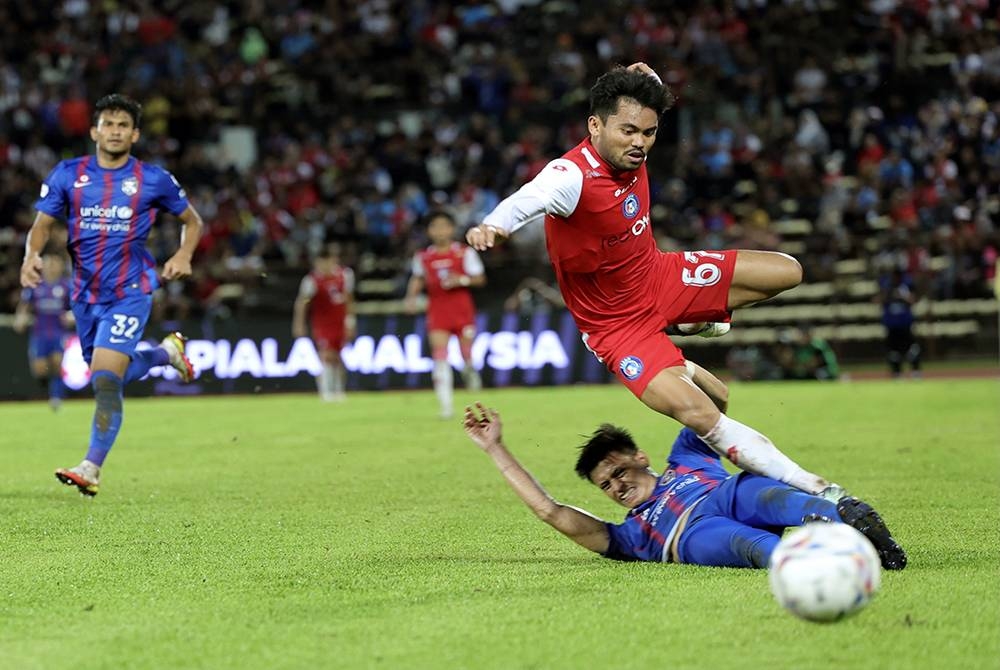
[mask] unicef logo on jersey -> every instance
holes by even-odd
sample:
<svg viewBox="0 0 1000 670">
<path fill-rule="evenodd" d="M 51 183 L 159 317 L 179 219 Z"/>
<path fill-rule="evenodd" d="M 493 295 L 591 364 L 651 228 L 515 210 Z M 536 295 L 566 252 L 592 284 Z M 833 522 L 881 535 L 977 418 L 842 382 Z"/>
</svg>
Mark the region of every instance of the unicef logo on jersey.
<svg viewBox="0 0 1000 670">
<path fill-rule="evenodd" d="M 639 213 L 640 207 L 639 197 L 633 193 L 626 198 L 622 204 L 622 212 L 627 219 L 632 219 Z"/>
<path fill-rule="evenodd" d="M 643 362 L 638 357 L 632 356 L 627 356 L 622 359 L 619 365 L 620 371 L 625 378 L 631 381 L 636 379 L 642 374 L 644 367 Z"/>
<path fill-rule="evenodd" d="M 131 219 L 134 213 L 133 209 L 128 206 L 122 206 L 117 208 L 117 217 L 122 220 L 126 220 Z"/>
</svg>

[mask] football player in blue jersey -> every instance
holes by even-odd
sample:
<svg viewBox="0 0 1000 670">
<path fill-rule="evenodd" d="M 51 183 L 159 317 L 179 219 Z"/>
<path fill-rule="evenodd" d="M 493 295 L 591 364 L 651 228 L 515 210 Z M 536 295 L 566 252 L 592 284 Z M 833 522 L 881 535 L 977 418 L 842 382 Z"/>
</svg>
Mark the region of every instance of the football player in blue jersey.
<svg viewBox="0 0 1000 670">
<path fill-rule="evenodd" d="M 585 511 L 555 501 L 509 452 L 503 441 L 500 415 L 480 404 L 465 409 L 464 429 L 470 439 L 486 452 L 520 498 L 542 520 L 587 549 L 613 559 L 683 563 L 712 566 L 766 568 L 784 529 L 811 521 L 844 522 L 859 530 L 873 543 L 885 569 L 903 569 L 907 555 L 892 537 L 876 510 L 833 484 L 818 495 L 809 494 L 774 479 L 748 473 L 730 474 L 721 466 L 720 457 L 689 429 L 685 427 L 674 442 L 662 475 L 652 471 L 649 459 L 626 430 L 607 424 L 600 426 L 582 447 L 576 466 L 577 473 L 599 487 L 611 499 L 629 510 L 623 523 L 609 523 Z"/>
<path fill-rule="evenodd" d="M 160 285 L 159 274 L 166 281 L 191 275 L 191 261 L 204 224 L 176 179 L 166 170 L 133 157 L 130 150 L 140 137 L 141 105 L 126 96 L 112 93 L 96 102 L 90 138 L 96 143 L 96 154 L 60 161 L 46 178 L 35 206 L 38 213 L 28 234 L 20 278 L 23 287 L 33 289 L 39 285 L 43 263 L 41 255 L 56 220 L 65 218 L 68 231 L 68 249 L 73 265 L 71 301 L 83 354 L 90 367 L 96 403 L 87 455 L 77 467 L 57 469 L 56 478 L 90 496 L 98 493 L 100 470 L 123 422 L 123 385 L 144 376 L 152 366 L 171 365 L 183 381 L 190 381 L 195 372 L 185 354 L 185 340 L 180 333 L 171 333 L 154 349 L 135 351 L 151 311 L 153 291 Z M 184 223 L 179 247 L 159 272 L 146 244 L 157 210 L 166 211 Z"/>
<path fill-rule="evenodd" d="M 62 256 L 57 254 L 46 254 L 43 259 L 42 279 L 35 288 L 23 288 L 20 301 L 15 313 L 14 330 L 23 333 L 31 323 L 29 339 L 29 363 L 32 374 L 46 390 L 52 410 L 58 410 L 61 405 L 65 389 L 61 376 L 62 361 L 67 330 L 72 327 L 73 317 L 70 308 L 70 287 L 68 278 L 64 276 L 64 261 Z"/>
</svg>

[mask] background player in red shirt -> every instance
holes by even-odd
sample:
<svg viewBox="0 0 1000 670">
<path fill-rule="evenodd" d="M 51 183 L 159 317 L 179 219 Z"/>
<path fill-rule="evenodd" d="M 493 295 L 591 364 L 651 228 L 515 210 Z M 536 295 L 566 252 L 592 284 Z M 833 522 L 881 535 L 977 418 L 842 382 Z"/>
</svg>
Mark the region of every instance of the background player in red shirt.
<svg viewBox="0 0 1000 670">
<path fill-rule="evenodd" d="M 415 311 L 417 296 L 425 289 L 428 297 L 427 318 L 428 338 L 434 363 L 432 377 L 435 391 L 440 403 L 441 418 L 450 418 L 452 414 L 453 373 L 447 359 L 448 342 L 453 334 L 459 338 L 461 352 L 465 363 L 461 376 L 470 391 L 478 391 L 481 387 L 481 379 L 471 360 L 472 345 L 476 335 L 475 308 L 469 288 L 485 286 L 486 281 L 483 265 L 477 253 L 454 239 L 456 224 L 452 216 L 444 211 L 433 211 L 426 216 L 428 236 L 433 244 L 415 254 L 412 265 L 412 275 L 408 285 L 406 303 L 409 311 Z"/>
<path fill-rule="evenodd" d="M 590 349 L 645 405 L 690 427 L 717 452 L 748 471 L 776 479 L 811 493 L 821 492 L 830 483 L 796 464 L 760 433 L 726 416 L 696 384 L 680 350 L 671 342 L 664 329 L 681 324 L 728 321 L 730 310 L 767 299 L 800 283 L 803 271 L 796 259 L 776 252 L 738 250 L 663 253 L 657 249 L 650 226 L 650 200 L 645 158 L 656 140 L 660 114 L 672 106 L 674 96 L 647 65 L 640 63 L 603 74 L 591 90 L 591 114 L 588 120 L 589 137 L 561 157 L 549 163 L 534 179 L 505 200 L 466 236 L 471 247 L 482 251 L 527 224 L 544 221 L 547 249 L 565 301 Z"/>
<path fill-rule="evenodd" d="M 307 337 L 306 316 L 308 312 L 311 334 L 322 363 L 322 372 L 317 378 L 317 387 L 321 398 L 325 401 L 341 401 L 345 399 L 345 372 L 340 352 L 348 341 L 353 340 L 356 323 L 356 318 L 353 312 L 354 275 L 351 269 L 340 264 L 340 250 L 338 245 L 330 245 L 326 251 L 322 252 L 314 259 L 313 270 L 303 278 L 293 310 L 293 337 Z"/>
</svg>

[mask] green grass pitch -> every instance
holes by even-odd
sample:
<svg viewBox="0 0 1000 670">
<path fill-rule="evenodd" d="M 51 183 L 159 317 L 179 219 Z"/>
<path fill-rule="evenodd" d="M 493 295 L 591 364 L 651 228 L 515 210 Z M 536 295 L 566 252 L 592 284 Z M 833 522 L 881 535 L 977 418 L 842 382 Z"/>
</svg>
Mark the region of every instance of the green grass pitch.
<svg viewBox="0 0 1000 670">
<path fill-rule="evenodd" d="M 886 573 L 876 600 L 856 617 L 831 625 L 804 623 L 783 612 L 769 594 L 766 572 L 652 564 L 620 564 L 589 554 L 535 519 L 507 487 L 486 456 L 465 439 L 457 420 L 440 421 L 430 392 L 353 394 L 343 405 L 326 405 L 309 395 L 126 400 L 125 424 L 106 466 L 100 495 L 92 501 L 57 483 L 51 470 L 79 462 L 89 430 L 91 401 L 73 401 L 54 415 L 42 403 L 0 405 L 4 475 L 0 503 L 0 669 L 41 668 L 498 668 L 596 668 L 618 665 L 652 668 L 998 668 L 1000 656 L 1000 382 L 989 380 L 733 385 L 731 414 L 763 431 L 804 466 L 826 475 L 876 505 L 910 554 L 910 566 L 902 573 Z M 575 445 L 602 420 L 628 426 L 654 459 L 660 462 L 679 426 L 648 411 L 617 385 L 555 389 L 485 390 L 481 398 L 503 412 L 507 444 L 556 498 L 617 521 L 620 509 L 572 474 Z"/>
</svg>

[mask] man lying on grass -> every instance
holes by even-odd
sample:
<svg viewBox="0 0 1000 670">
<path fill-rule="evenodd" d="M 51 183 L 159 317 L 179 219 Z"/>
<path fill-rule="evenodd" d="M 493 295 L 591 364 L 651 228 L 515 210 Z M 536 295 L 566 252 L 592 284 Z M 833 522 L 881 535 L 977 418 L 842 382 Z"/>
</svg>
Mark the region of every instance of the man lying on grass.
<svg viewBox="0 0 1000 670">
<path fill-rule="evenodd" d="M 651 470 L 649 457 L 638 448 L 627 430 L 607 424 L 601 425 L 581 448 L 575 472 L 597 486 L 615 502 L 629 509 L 622 524 L 607 523 L 587 512 L 555 501 L 509 452 L 503 441 L 501 419 L 497 411 L 478 404 L 465 410 L 464 431 L 489 456 L 518 496 L 544 521 L 585 548 L 612 559 L 685 563 L 710 566 L 766 568 L 784 529 L 811 521 L 845 522 L 862 532 L 875 546 L 884 568 L 898 570 L 906 566 L 906 556 L 874 509 L 834 484 L 818 495 L 809 494 L 773 479 L 744 472 L 732 475 L 723 468 L 719 457 L 688 428 L 681 430 L 669 454 L 666 471 L 660 475 Z"/>
</svg>

